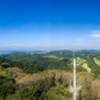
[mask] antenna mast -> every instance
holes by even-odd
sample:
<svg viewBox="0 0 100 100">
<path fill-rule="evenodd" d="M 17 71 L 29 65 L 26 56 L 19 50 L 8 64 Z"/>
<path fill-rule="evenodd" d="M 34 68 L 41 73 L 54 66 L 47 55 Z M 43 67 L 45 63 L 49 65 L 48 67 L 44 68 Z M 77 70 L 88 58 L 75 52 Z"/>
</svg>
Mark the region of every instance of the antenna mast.
<svg viewBox="0 0 100 100">
<path fill-rule="evenodd" d="M 77 95 L 76 84 L 76 59 L 74 53 L 73 54 L 73 100 L 76 100 Z"/>
</svg>

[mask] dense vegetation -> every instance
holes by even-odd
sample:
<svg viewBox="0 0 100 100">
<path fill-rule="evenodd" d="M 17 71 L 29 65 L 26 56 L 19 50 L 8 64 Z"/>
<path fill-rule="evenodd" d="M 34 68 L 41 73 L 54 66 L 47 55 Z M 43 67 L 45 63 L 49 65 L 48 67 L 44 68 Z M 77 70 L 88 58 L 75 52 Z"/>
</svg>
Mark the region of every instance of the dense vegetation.
<svg viewBox="0 0 100 100">
<path fill-rule="evenodd" d="M 56 51 L 37 54 L 31 53 L 16 53 L 5 55 L 1 55 L 0 60 L 0 100 L 72 100 L 72 67 L 73 55 L 72 51 L 67 51 L 63 50 L 65 51 Z M 77 100 L 100 100 L 100 52 L 96 51 L 78 51 L 74 53 L 77 60 L 77 85 L 78 91 Z"/>
<path fill-rule="evenodd" d="M 32 73 L 39 72 L 49 69 L 61 69 L 72 72 L 73 53 L 72 51 L 68 51 L 64 50 L 62 51 L 55 51 L 49 52 L 43 53 L 45 52 L 38 54 L 40 53 L 35 54 L 37 53 L 15 53 L 7 55 L 2 56 L 0 59 L 0 64 L 7 63 L 12 67 L 16 66 L 20 68 L 25 72 L 28 73 Z M 98 51 L 87 51 L 83 50 L 85 51 L 77 51 L 75 52 L 75 56 L 77 59 L 77 67 L 78 65 L 77 70 L 79 72 L 91 72 L 95 74 L 97 76 L 99 76 L 100 72 L 100 52 Z"/>
<path fill-rule="evenodd" d="M 72 63 L 71 59 L 69 59 L 69 57 L 71 58 L 72 57 L 72 53 L 70 52 L 61 52 L 63 53 L 55 52 L 51 52 L 49 53 L 38 54 L 26 53 L 16 53 L 8 55 L 7 54 L 4 58 L 10 61 L 6 61 L 11 64 L 9 65 L 11 66 L 16 66 L 24 70 L 25 72 L 30 73 L 38 72 L 49 69 L 63 69 L 69 71 L 73 70 L 72 69 L 72 67 L 71 63 Z"/>
</svg>

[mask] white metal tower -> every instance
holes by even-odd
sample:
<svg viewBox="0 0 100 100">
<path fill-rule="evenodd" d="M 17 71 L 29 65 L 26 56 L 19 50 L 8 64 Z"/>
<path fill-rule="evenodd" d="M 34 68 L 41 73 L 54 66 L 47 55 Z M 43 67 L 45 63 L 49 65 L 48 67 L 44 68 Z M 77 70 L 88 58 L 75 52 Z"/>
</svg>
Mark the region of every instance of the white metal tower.
<svg viewBox="0 0 100 100">
<path fill-rule="evenodd" d="M 73 100 L 76 100 L 77 96 L 77 92 L 76 81 L 76 60 L 74 56 L 73 61 Z"/>
</svg>

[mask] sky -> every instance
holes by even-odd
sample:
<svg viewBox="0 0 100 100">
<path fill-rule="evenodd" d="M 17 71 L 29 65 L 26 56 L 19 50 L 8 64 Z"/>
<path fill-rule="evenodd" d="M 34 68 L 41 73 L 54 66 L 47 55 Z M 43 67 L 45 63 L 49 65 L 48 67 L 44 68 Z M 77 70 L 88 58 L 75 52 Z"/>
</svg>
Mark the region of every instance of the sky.
<svg viewBox="0 0 100 100">
<path fill-rule="evenodd" d="M 51 50 L 60 49 L 99 49 L 100 51 L 100 0 L 0 0 L 0 50 L 23 50 L 28 49 L 26 50 L 43 49 L 53 49 Z"/>
</svg>

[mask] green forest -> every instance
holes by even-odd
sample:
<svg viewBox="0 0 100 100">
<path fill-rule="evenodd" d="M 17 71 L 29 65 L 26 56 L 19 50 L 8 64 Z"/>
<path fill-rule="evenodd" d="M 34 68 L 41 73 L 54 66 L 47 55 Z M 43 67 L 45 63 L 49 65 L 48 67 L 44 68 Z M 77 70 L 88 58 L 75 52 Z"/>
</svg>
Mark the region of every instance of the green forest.
<svg viewBox="0 0 100 100">
<path fill-rule="evenodd" d="M 72 89 L 71 91 L 73 76 L 72 78 L 73 72 L 73 53 L 72 51 L 64 50 L 61 50 L 57 51 L 53 51 L 49 52 L 37 53 L 29 52 L 31 53 L 19 52 L 12 53 L 10 54 L 0 55 L 0 100 L 72 100 Z M 76 51 L 74 52 L 76 60 L 77 60 L 77 88 L 80 90 L 77 90 L 77 100 L 100 100 L 100 51 L 88 50 L 84 50 L 80 51 Z"/>
</svg>

